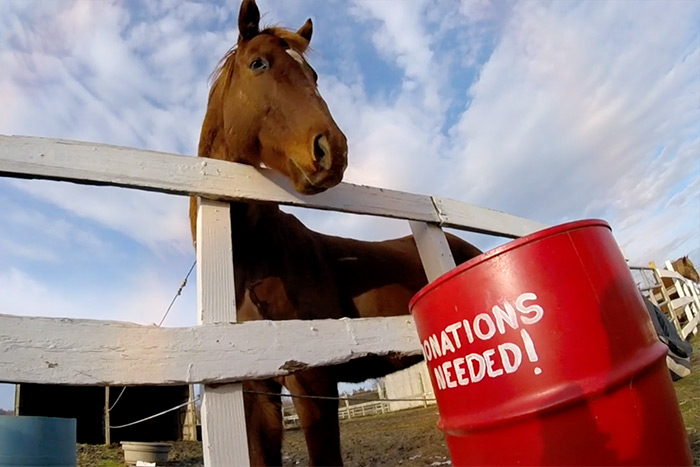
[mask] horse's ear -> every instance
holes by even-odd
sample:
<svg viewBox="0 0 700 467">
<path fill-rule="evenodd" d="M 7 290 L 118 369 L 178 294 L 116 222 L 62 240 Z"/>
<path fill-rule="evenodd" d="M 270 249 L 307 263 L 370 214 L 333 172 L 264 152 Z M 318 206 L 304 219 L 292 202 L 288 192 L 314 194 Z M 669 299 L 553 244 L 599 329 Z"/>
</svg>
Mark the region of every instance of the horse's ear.
<svg viewBox="0 0 700 467">
<path fill-rule="evenodd" d="M 304 24 L 297 32 L 297 34 L 303 38 L 308 42 L 310 42 L 312 36 L 313 30 L 313 26 L 311 18 L 309 18 Z"/>
<path fill-rule="evenodd" d="M 244 0 L 241 5 L 239 13 L 238 23 L 239 31 L 239 40 L 248 40 L 258 35 L 259 31 L 260 12 L 254 0 Z"/>
</svg>

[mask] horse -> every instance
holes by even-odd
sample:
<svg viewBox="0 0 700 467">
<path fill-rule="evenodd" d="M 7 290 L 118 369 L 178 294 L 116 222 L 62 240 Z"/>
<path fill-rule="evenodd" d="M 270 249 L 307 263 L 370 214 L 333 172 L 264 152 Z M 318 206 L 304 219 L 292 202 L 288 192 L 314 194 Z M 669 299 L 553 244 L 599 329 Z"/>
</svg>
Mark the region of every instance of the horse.
<svg viewBox="0 0 700 467">
<path fill-rule="evenodd" d="M 671 263 L 674 270 L 684 277 L 696 283 L 700 283 L 700 276 L 688 256 L 684 256 L 679 258 Z"/>
<path fill-rule="evenodd" d="M 214 72 L 198 148 L 198 156 L 269 168 L 289 178 L 297 192 L 304 194 L 320 193 L 340 183 L 347 165 L 347 139 L 333 119 L 317 88 L 317 75 L 304 57 L 314 31 L 310 18 L 296 32 L 278 27 L 260 28 L 260 13 L 254 0 L 243 0 L 239 11 L 237 44 L 222 58 Z M 321 234 L 308 229 L 295 217 L 280 210 L 278 205 L 269 203 L 231 202 L 231 215 L 235 294 L 238 321 L 262 320 L 350 318 L 408 315 L 408 300 L 427 282 L 413 237 L 370 242 Z M 243 382 L 245 410 L 250 460 L 252 465 L 280 465 L 283 430 L 280 393 L 283 384 L 293 396 L 338 396 L 338 382 L 359 382 L 405 368 L 421 360 L 420 356 L 366 356 L 340 365 L 316 368 L 301 368 L 287 377 Z M 342 465 L 337 400 L 293 398 L 304 435 L 311 465 Z M 449 234 L 448 241 L 456 261 L 461 263 L 481 253 L 480 249 Z M 190 198 L 190 212 L 193 240 L 196 247 L 197 198 Z"/>
</svg>

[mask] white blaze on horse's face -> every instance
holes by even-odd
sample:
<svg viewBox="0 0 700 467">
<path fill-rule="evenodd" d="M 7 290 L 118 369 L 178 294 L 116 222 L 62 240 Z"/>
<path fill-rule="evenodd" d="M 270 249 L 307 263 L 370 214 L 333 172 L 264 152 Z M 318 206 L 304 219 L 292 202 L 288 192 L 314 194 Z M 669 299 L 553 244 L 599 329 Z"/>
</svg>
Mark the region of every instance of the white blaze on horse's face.
<svg viewBox="0 0 700 467">
<path fill-rule="evenodd" d="M 286 49 L 286 53 L 290 55 L 293 59 L 299 63 L 302 67 L 306 65 L 306 63 L 302 56 L 296 51 L 290 48 Z"/>
<path fill-rule="evenodd" d="M 285 50 L 285 52 L 289 55 L 298 63 L 303 67 L 301 68 L 307 68 L 305 67 L 311 68 L 310 66 L 302 56 L 301 54 L 300 54 L 296 51 L 290 48 Z M 317 87 L 316 86 L 315 91 L 315 92 L 317 96 L 321 97 L 320 92 L 319 92 Z"/>
</svg>

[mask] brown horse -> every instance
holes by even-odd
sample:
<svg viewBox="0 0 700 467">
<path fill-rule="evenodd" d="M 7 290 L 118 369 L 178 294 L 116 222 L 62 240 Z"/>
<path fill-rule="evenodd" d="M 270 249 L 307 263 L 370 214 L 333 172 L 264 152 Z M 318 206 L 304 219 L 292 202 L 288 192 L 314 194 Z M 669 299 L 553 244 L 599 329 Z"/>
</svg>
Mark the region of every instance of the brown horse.
<svg viewBox="0 0 700 467">
<path fill-rule="evenodd" d="M 700 276 L 688 256 L 684 256 L 676 260 L 671 263 L 674 270 L 687 279 L 700 284 Z"/>
<path fill-rule="evenodd" d="M 318 193 L 336 185 L 341 181 L 347 162 L 346 138 L 336 125 L 317 89 L 316 74 L 303 57 L 313 32 L 310 19 L 296 33 L 280 28 L 259 29 L 259 11 L 253 0 L 243 0 L 239 15 L 239 38 L 236 46 L 222 60 L 215 73 L 199 143 L 199 156 L 271 168 L 290 178 L 298 192 L 306 194 Z M 409 298 L 427 282 L 414 240 L 410 237 L 381 242 L 365 242 L 325 235 L 311 231 L 293 216 L 280 211 L 276 204 L 235 202 L 231 204 L 234 276 L 239 320 L 351 318 L 408 314 Z M 301 370 L 290 376 L 273 380 L 244 382 L 246 419 L 251 462 L 256 465 L 281 465 L 282 420 L 279 396 L 282 384 L 294 395 L 338 396 L 337 382 L 356 382 L 385 375 L 419 361 L 420 357 L 365 357 L 342 365 Z M 311 465 L 342 465 L 337 401 L 295 398 L 294 402 L 305 437 Z M 450 235 L 449 240 L 456 262 L 462 262 L 480 253 L 478 249 Z M 190 211 L 194 234 L 196 199 L 191 199 Z"/>
</svg>

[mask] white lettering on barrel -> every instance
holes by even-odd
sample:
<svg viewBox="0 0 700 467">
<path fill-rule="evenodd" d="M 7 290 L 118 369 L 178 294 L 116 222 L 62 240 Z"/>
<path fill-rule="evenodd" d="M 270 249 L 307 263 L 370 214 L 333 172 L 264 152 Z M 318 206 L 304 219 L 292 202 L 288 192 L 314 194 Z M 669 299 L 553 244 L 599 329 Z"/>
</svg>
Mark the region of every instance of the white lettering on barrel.
<svg viewBox="0 0 700 467">
<path fill-rule="evenodd" d="M 483 313 L 479 313 L 475 318 L 473 323 L 475 335 L 482 340 L 487 340 L 494 336 L 496 330 L 495 325 L 490 315 Z M 487 329 L 485 333 L 481 328 L 481 323 L 486 323 Z"/>
<path fill-rule="evenodd" d="M 495 377 L 499 376 L 503 374 L 503 370 L 501 369 L 494 370 L 492 366 L 496 363 L 492 360 L 492 356 L 496 353 L 494 349 L 489 349 L 483 353 L 483 357 L 485 361 L 486 365 L 486 370 L 489 377 Z"/>
<path fill-rule="evenodd" d="M 433 334 L 433 335 L 429 336 L 428 341 L 429 341 L 434 358 L 441 357 L 442 355 L 440 344 L 438 341 L 437 336 Z"/>
<path fill-rule="evenodd" d="M 457 330 L 461 328 L 462 327 L 462 323 L 461 322 L 457 322 L 450 325 L 445 328 L 445 331 L 450 332 L 452 335 L 452 339 L 453 339 L 457 349 L 461 348 L 461 343 Z"/>
<path fill-rule="evenodd" d="M 500 354 L 504 369 L 507 374 L 515 372 L 519 367 L 521 363 L 522 359 L 522 354 L 520 348 L 516 345 L 512 343 L 507 342 L 498 346 L 499 354 Z M 509 351 L 512 355 L 512 361 L 508 355 Z"/>
<path fill-rule="evenodd" d="M 474 338 L 472 332 L 469 321 L 465 319 L 463 321 L 465 333 L 467 337 L 467 339 L 470 344 L 474 342 Z"/>
<path fill-rule="evenodd" d="M 532 313 L 532 316 L 521 316 L 521 320 L 523 323 L 528 325 L 536 323 L 542 318 L 544 311 L 539 305 L 534 304 L 526 307 L 524 301 L 529 301 L 536 300 L 537 296 L 533 293 L 522 293 L 516 300 L 516 307 L 522 315 L 528 315 Z"/>
<path fill-rule="evenodd" d="M 522 328 L 521 335 L 528 358 L 532 362 L 538 362 L 538 356 L 534 347 L 534 343 L 526 330 Z M 533 372 L 537 375 L 541 374 L 542 370 L 538 367 L 535 367 Z"/>
<path fill-rule="evenodd" d="M 458 358 L 453 361 L 453 366 L 455 370 L 455 376 L 456 374 L 458 384 L 463 386 L 468 385 L 469 381 L 466 377 L 465 379 L 466 371 L 462 366 L 465 362 L 464 358 Z"/>
<path fill-rule="evenodd" d="M 506 301 L 504 304 L 505 311 L 498 306 L 492 307 L 492 313 L 495 319 L 496 325 L 500 334 L 505 334 L 505 323 L 507 322 L 509 326 L 513 329 L 517 329 L 519 326 L 515 310 L 511 304 Z"/>
<path fill-rule="evenodd" d="M 446 387 L 451 388 L 457 387 L 457 383 L 451 379 L 450 369 L 452 366 L 452 361 L 447 361 L 442 364 L 442 367 L 445 379 Z"/>
<path fill-rule="evenodd" d="M 434 373 L 436 382 L 438 386 L 438 388 L 443 390 L 446 389 L 445 379 L 443 374 L 442 371 L 442 367 L 438 364 L 434 369 Z"/>
<path fill-rule="evenodd" d="M 455 353 L 455 349 L 449 337 L 445 331 L 442 331 L 441 334 L 442 355 L 447 355 L 447 354 L 448 349 L 451 353 Z"/>
<path fill-rule="evenodd" d="M 515 373 L 527 361 L 537 363 L 539 359 L 533 340 L 529 335 L 530 326 L 540 322 L 544 315 L 544 309 L 534 301 L 538 299 L 535 293 L 525 292 L 510 300 L 501 300 L 499 304 L 490 307 L 489 312 L 472 314 L 473 320 L 465 319 L 446 325 L 440 330 L 436 330 L 421 343 L 426 361 L 431 362 L 435 387 L 440 390 L 450 389 Z M 475 343 L 487 342 L 499 334 L 498 339 L 490 345 L 470 346 Z M 533 370 L 536 375 L 542 374 L 542 368 L 532 365 Z M 466 355 L 462 355 L 462 347 L 473 352 Z M 505 342 L 501 337 L 510 335 L 514 338 Z"/>
<path fill-rule="evenodd" d="M 484 359 L 481 354 L 471 353 L 465 358 L 471 382 L 475 383 L 482 380 L 485 375 L 486 371 L 486 367 Z M 475 363 L 478 368 L 477 370 L 475 367 Z"/>
</svg>

